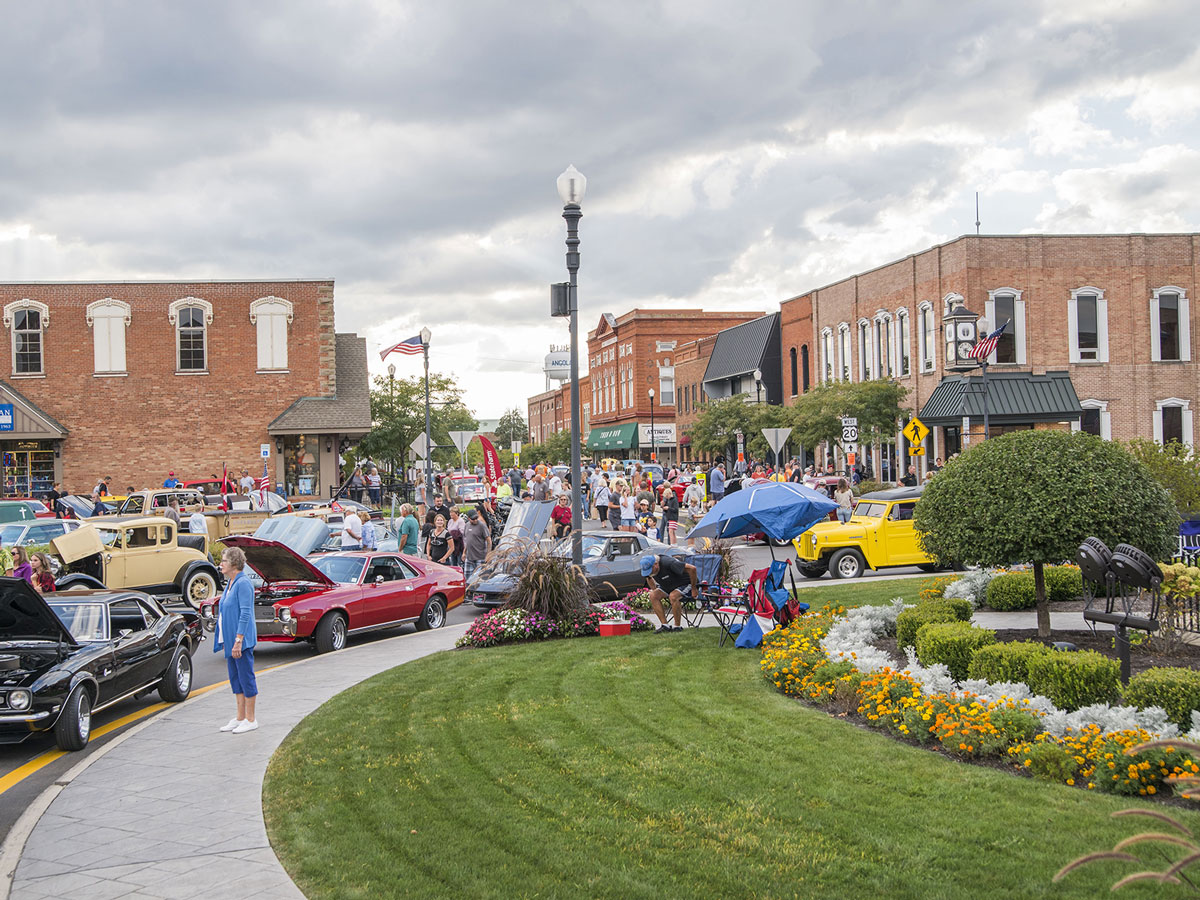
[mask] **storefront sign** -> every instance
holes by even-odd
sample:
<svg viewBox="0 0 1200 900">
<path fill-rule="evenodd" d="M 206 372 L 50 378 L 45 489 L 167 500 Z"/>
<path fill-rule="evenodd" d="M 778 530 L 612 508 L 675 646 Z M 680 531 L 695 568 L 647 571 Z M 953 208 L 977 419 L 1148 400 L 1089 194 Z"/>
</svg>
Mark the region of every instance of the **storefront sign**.
<svg viewBox="0 0 1200 900">
<path fill-rule="evenodd" d="M 661 423 L 655 422 L 653 428 L 653 442 L 651 438 L 651 426 L 647 423 L 640 423 L 639 428 L 639 447 L 648 448 L 653 444 L 661 447 L 669 446 L 676 444 L 676 423 Z"/>
<path fill-rule="evenodd" d="M 0 404 L 0 432 L 10 432 L 14 430 L 14 408 L 13 404 Z"/>
</svg>

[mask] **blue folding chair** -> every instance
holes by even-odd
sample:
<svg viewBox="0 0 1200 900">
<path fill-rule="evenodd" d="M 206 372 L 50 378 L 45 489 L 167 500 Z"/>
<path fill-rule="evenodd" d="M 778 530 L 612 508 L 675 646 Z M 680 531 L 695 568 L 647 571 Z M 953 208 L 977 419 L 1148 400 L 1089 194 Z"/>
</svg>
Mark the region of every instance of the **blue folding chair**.
<svg viewBox="0 0 1200 900">
<path fill-rule="evenodd" d="M 696 568 L 699 587 L 699 596 L 694 598 L 696 605 L 694 610 L 683 609 L 683 617 L 689 627 L 698 627 L 705 613 L 711 613 L 714 608 L 719 605 L 721 597 L 721 586 L 719 582 L 719 574 L 721 559 L 720 554 L 696 554 L 687 558 L 687 562 Z"/>
</svg>

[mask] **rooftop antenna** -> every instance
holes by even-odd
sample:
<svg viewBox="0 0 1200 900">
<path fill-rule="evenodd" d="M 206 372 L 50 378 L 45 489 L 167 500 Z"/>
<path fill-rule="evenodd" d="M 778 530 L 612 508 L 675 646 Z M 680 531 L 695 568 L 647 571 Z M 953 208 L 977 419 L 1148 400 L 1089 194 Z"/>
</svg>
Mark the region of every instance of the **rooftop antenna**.
<svg viewBox="0 0 1200 900">
<path fill-rule="evenodd" d="M 976 219 L 975 223 L 976 229 L 977 236 L 980 232 L 979 200 L 979 193 L 977 190 L 975 193 Z"/>
</svg>

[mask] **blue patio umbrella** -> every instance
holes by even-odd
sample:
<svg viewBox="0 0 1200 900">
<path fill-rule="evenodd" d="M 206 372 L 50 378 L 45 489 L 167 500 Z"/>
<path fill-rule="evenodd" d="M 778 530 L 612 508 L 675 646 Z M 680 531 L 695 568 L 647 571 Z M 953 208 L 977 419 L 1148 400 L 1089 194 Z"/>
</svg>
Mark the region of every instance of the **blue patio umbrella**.
<svg viewBox="0 0 1200 900">
<path fill-rule="evenodd" d="M 762 482 L 750 485 L 718 502 L 688 534 L 688 538 L 699 537 L 728 538 L 762 531 L 777 541 L 789 541 L 826 517 L 838 506 L 824 494 L 794 482 Z"/>
</svg>

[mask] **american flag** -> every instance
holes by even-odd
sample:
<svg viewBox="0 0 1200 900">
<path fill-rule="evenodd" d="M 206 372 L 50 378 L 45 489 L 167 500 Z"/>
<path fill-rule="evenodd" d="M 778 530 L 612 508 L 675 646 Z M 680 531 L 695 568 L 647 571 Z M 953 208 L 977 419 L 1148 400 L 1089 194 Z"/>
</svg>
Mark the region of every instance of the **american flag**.
<svg viewBox="0 0 1200 900">
<path fill-rule="evenodd" d="M 397 352 L 408 355 L 417 355 L 422 353 L 424 349 L 424 345 L 419 335 L 404 340 L 386 349 L 381 352 L 381 359 L 384 359 L 393 352 Z"/>
<path fill-rule="evenodd" d="M 977 342 L 967 354 L 969 358 L 980 360 L 984 360 L 995 351 L 1000 337 L 1007 328 L 1011 321 L 1007 321 L 997 329 L 989 334 L 982 340 Z"/>
<path fill-rule="evenodd" d="M 264 506 L 266 502 L 265 498 L 270 486 L 270 482 L 267 465 L 264 461 L 264 472 L 259 480 L 260 502 Z"/>
</svg>

